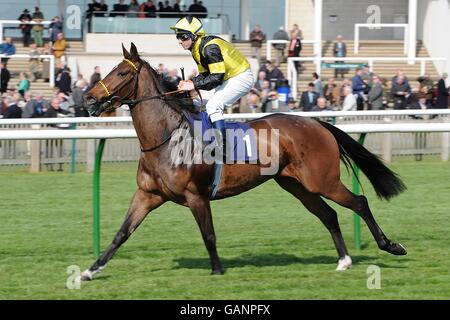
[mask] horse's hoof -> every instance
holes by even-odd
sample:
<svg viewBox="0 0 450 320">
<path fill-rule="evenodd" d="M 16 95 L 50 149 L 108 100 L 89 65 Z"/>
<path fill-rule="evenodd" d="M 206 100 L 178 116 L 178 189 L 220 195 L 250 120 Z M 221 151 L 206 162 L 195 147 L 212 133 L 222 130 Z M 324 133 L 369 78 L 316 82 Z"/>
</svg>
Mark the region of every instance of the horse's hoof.
<svg viewBox="0 0 450 320">
<path fill-rule="evenodd" d="M 344 256 L 346 257 L 339 259 L 337 269 L 336 267 L 336 271 L 344 271 L 352 267 L 352 261 L 350 256 L 346 255 Z"/>
<path fill-rule="evenodd" d="M 391 243 L 387 251 L 392 254 L 395 255 L 406 255 L 407 253 L 407 252 L 403 245 L 399 243 Z"/>
<path fill-rule="evenodd" d="M 86 271 L 82 272 L 80 276 L 78 276 L 76 280 L 78 280 L 78 277 L 80 281 L 91 281 L 93 278 L 93 273 L 89 270 L 84 270 Z"/>
<path fill-rule="evenodd" d="M 211 275 L 222 275 L 225 273 L 220 269 L 218 270 L 213 270 L 211 273 Z"/>
</svg>

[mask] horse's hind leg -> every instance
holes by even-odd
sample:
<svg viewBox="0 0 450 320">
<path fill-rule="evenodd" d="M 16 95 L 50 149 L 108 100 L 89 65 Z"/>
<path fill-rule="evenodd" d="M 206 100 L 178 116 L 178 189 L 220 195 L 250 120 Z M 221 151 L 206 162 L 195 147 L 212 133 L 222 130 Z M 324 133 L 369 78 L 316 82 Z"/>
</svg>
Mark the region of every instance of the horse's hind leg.
<svg viewBox="0 0 450 320">
<path fill-rule="evenodd" d="M 131 235 L 144 219 L 150 211 L 160 206 L 165 201 L 160 196 L 149 193 L 139 189 L 135 193 L 128 211 L 125 220 L 108 248 L 92 266 L 81 274 L 81 280 L 91 280 L 94 274 L 100 271 L 104 268 L 106 264 L 113 256 L 119 248 Z"/>
<path fill-rule="evenodd" d="M 333 240 L 339 256 L 339 261 L 336 270 L 341 271 L 348 269 L 353 264 L 349 255 L 340 229 L 336 212 L 318 195 L 308 191 L 295 179 L 287 177 L 279 177 L 275 179 L 281 187 L 289 192 L 294 196 L 299 199 L 308 210 L 318 217 L 329 231 Z"/>
<path fill-rule="evenodd" d="M 391 242 L 383 232 L 375 220 L 368 204 L 367 198 L 364 196 L 357 196 L 352 193 L 339 181 L 335 188 L 330 188 L 331 191 L 323 195 L 333 201 L 356 212 L 357 214 L 363 218 L 377 243 L 378 247 L 383 250 L 395 255 L 404 255 L 407 253 L 404 247 L 400 244 Z"/>
<path fill-rule="evenodd" d="M 223 272 L 220 261 L 217 251 L 216 246 L 216 237 L 214 229 L 209 198 L 203 198 L 197 195 L 186 196 L 190 208 L 199 227 L 206 247 L 210 257 L 212 270 L 212 275 L 218 275 L 223 274 Z"/>
</svg>

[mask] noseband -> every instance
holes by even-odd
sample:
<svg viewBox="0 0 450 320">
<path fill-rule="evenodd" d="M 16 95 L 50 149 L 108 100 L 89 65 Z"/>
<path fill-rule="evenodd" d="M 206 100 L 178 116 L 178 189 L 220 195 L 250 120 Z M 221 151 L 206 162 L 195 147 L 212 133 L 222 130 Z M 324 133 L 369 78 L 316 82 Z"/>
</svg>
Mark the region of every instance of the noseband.
<svg viewBox="0 0 450 320">
<path fill-rule="evenodd" d="M 125 82 L 121 85 L 115 90 L 111 93 L 101 79 L 98 83 L 100 84 L 107 95 L 106 101 L 102 105 L 105 111 L 110 112 L 114 110 L 113 103 L 116 100 L 122 104 L 128 105 L 131 111 L 135 106 L 141 102 L 156 99 L 163 99 L 171 95 L 179 93 L 185 90 L 177 90 L 168 92 L 153 96 L 146 96 L 136 100 L 139 75 L 142 68 L 142 63 L 140 63 L 138 67 L 131 61 L 128 59 L 124 58 L 123 61 L 128 63 L 135 71 L 134 76 L 129 80 Z M 150 152 L 157 149 L 163 145 L 170 140 L 175 130 L 177 130 L 181 125 L 183 121 L 183 117 L 182 117 L 176 128 L 172 130 L 171 134 L 165 139 L 155 147 L 145 149 L 141 147 L 141 152 Z M 133 90 L 127 97 L 123 98 L 116 95 L 119 91 L 132 81 L 134 81 Z M 131 95 L 134 98 L 129 99 Z"/>
<path fill-rule="evenodd" d="M 127 104 L 131 107 L 137 103 L 125 103 L 125 100 L 132 96 L 133 96 L 133 100 L 127 101 L 128 102 L 136 101 L 135 100 L 137 93 L 137 88 L 139 76 L 142 67 L 141 63 L 138 68 L 131 60 L 124 58 L 123 61 L 128 63 L 132 67 L 134 71 L 134 76 L 129 80 L 123 83 L 111 93 L 110 91 L 102 80 L 98 82 L 101 86 L 107 95 L 106 100 L 102 105 L 107 112 L 111 112 L 115 109 L 112 105 L 115 100 L 119 101 L 122 104 Z M 134 81 L 133 90 L 130 95 L 125 98 L 115 95 L 132 81 Z"/>
<path fill-rule="evenodd" d="M 148 96 L 136 99 L 137 94 L 137 90 L 139 75 L 142 67 L 141 63 L 138 68 L 133 62 L 128 59 L 124 58 L 123 61 L 127 62 L 135 71 L 134 77 L 129 80 L 125 82 L 115 90 L 111 93 L 101 79 L 98 83 L 100 84 L 107 95 L 107 100 L 103 104 L 105 111 L 112 111 L 116 108 L 112 107 L 112 105 L 115 100 L 116 100 L 122 104 L 126 104 L 132 109 L 141 102 L 156 99 L 163 99 L 168 96 L 183 92 L 183 90 L 176 90 L 168 92 L 153 96 Z M 130 95 L 124 98 L 114 95 L 131 82 L 134 81 L 133 90 Z M 129 99 L 131 95 L 134 98 Z"/>
</svg>

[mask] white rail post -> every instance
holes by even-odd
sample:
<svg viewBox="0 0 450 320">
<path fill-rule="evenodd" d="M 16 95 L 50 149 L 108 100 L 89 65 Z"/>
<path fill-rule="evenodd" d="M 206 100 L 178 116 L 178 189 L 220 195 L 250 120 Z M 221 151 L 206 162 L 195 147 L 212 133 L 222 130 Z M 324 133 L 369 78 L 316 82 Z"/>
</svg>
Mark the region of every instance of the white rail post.
<svg viewBox="0 0 450 320">
<path fill-rule="evenodd" d="M 417 25 L 417 0 L 409 0 L 408 3 L 408 57 L 409 59 L 414 58 L 416 57 L 416 53 Z M 407 63 L 412 64 L 411 60 Z"/>
<path fill-rule="evenodd" d="M 408 53 L 408 48 L 409 32 L 409 28 L 407 24 L 405 27 L 404 25 L 404 54 L 407 55 Z"/>
<path fill-rule="evenodd" d="M 95 161 L 96 148 L 97 144 L 97 140 L 95 139 L 88 139 L 86 142 L 86 157 L 87 155 L 86 162 L 86 170 L 88 173 L 92 173 L 94 171 Z"/>
<path fill-rule="evenodd" d="M 295 99 L 297 99 L 297 72 L 295 66 L 294 58 L 288 58 L 288 79 L 291 89 L 291 96 Z"/>
<path fill-rule="evenodd" d="M 50 57 L 50 68 L 49 73 L 50 71 L 50 76 L 49 83 L 51 87 L 54 87 L 55 85 L 55 59 L 53 55 L 51 56 Z"/>
<path fill-rule="evenodd" d="M 32 173 L 36 173 L 40 172 L 41 164 L 41 140 L 32 140 L 30 143 L 31 163 L 30 168 L 30 172 Z M 38 124 L 36 125 L 32 125 L 31 128 L 34 129 L 38 130 L 42 127 Z"/>
<path fill-rule="evenodd" d="M 370 72 L 373 72 L 373 59 L 369 59 L 368 61 L 369 69 Z"/>
<path fill-rule="evenodd" d="M 424 75 L 426 70 L 425 67 L 426 62 L 423 58 L 421 61 L 420 70 L 420 76 L 423 76 Z"/>
<path fill-rule="evenodd" d="M 450 133 L 448 132 L 442 132 L 442 136 L 441 137 L 442 141 L 441 142 L 442 146 L 441 153 L 441 161 L 449 161 L 450 145 Z M 444 118 L 444 122 L 449 122 L 449 120 L 448 118 Z"/>
<path fill-rule="evenodd" d="M 95 139 L 88 139 L 86 142 L 86 170 L 89 174 L 90 173 L 94 172 L 95 163 L 95 159 L 97 146 L 97 140 Z M 94 125 L 96 124 L 88 124 L 87 128 L 91 129 L 96 126 Z"/>
<path fill-rule="evenodd" d="M 298 76 L 295 66 L 293 68 L 293 84 L 294 84 L 293 88 L 293 92 L 292 97 L 293 95 L 294 99 L 297 99 L 298 93 L 298 80 L 297 82 Z"/>
<path fill-rule="evenodd" d="M 287 79 L 289 83 L 289 85 L 292 85 L 292 82 L 293 80 L 291 67 L 292 59 L 293 58 L 289 57 L 287 59 Z"/>
<path fill-rule="evenodd" d="M 355 24 L 354 29 L 354 54 L 358 54 L 359 50 L 359 24 Z"/>
<path fill-rule="evenodd" d="M 444 161 L 449 161 L 449 152 L 450 142 L 449 144 L 450 134 L 447 132 L 443 132 L 442 135 L 442 141 L 441 160 Z"/>
<path fill-rule="evenodd" d="M 382 157 L 383 159 L 386 163 L 390 163 L 392 160 L 392 137 L 391 133 L 385 133 L 381 135 L 383 135 L 382 142 Z M 392 123 L 392 122 L 391 118 L 384 118 L 384 122 L 389 124 Z"/>
<path fill-rule="evenodd" d="M 322 60 L 318 59 L 315 60 L 316 68 L 316 72 L 320 77 L 321 75 L 321 68 Z"/>
<path fill-rule="evenodd" d="M 271 61 L 272 57 L 271 53 L 272 47 L 272 41 L 268 40 L 266 44 L 266 56 L 267 60 Z"/>
<path fill-rule="evenodd" d="M 319 57 L 322 57 L 322 23 L 323 5 L 323 1 L 321 0 L 314 0 L 314 41 L 315 39 L 314 48 L 314 54 Z"/>
<path fill-rule="evenodd" d="M 0 23 L 0 41 L 3 41 L 3 23 Z"/>
</svg>

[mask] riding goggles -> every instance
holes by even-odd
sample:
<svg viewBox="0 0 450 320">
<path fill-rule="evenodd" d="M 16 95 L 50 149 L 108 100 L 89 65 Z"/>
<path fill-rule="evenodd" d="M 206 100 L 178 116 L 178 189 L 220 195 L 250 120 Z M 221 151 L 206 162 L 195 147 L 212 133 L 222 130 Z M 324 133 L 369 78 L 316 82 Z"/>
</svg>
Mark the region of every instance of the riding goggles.
<svg viewBox="0 0 450 320">
<path fill-rule="evenodd" d="M 187 33 L 180 33 L 176 34 L 176 36 L 177 40 L 186 41 L 190 39 L 192 39 L 192 38 L 191 34 Z"/>
</svg>

